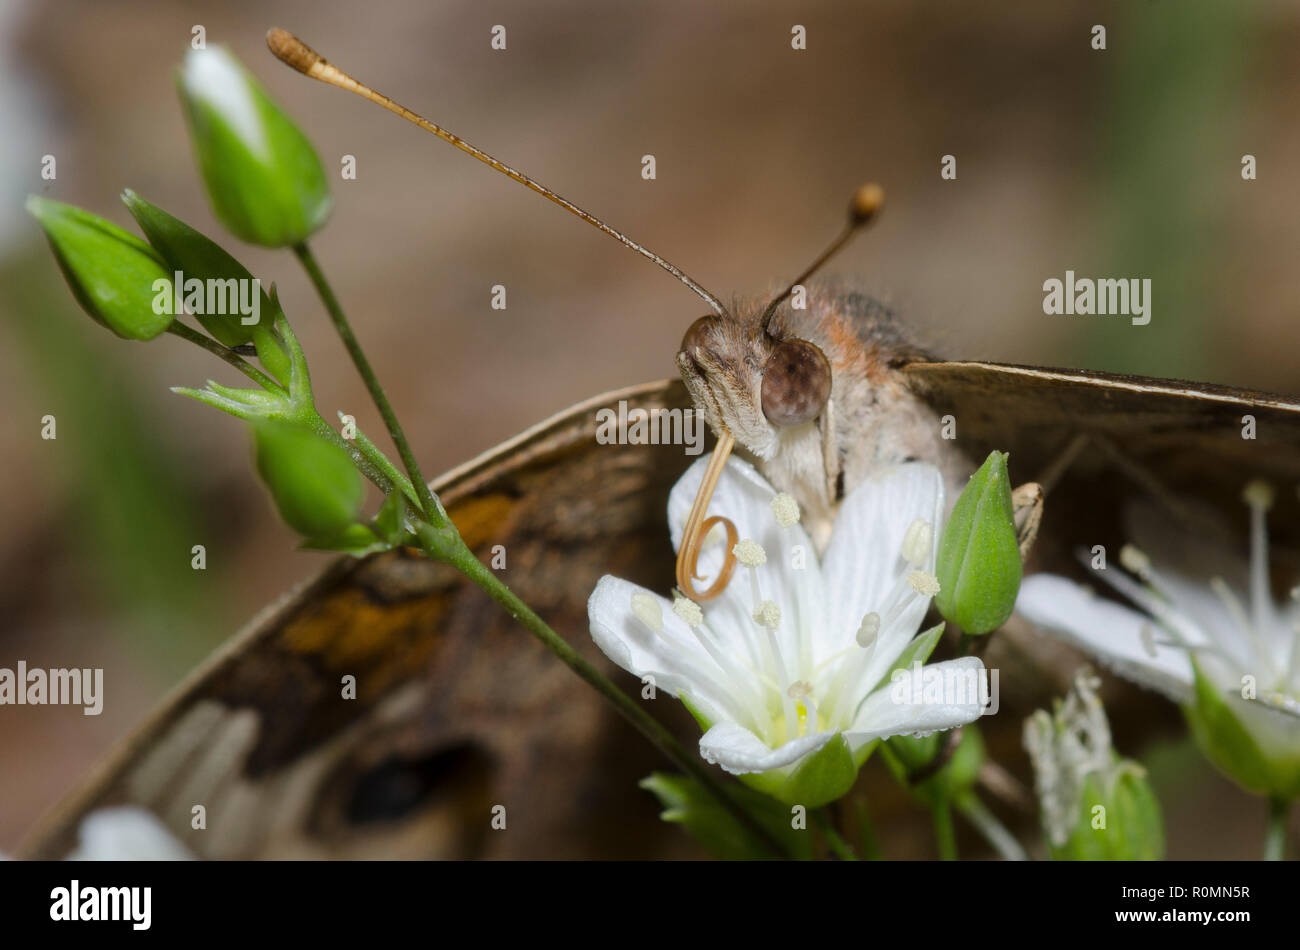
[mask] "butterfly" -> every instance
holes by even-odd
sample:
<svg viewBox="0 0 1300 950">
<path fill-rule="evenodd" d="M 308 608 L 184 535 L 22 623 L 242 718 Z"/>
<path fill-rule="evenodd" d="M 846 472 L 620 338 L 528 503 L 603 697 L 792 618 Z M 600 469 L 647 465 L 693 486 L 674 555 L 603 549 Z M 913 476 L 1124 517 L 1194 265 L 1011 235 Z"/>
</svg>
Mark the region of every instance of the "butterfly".
<svg viewBox="0 0 1300 950">
<path fill-rule="evenodd" d="M 565 411 L 436 480 L 433 487 L 467 542 L 485 561 L 498 544 L 510 553 L 505 581 L 589 659 L 603 663 L 587 632 L 587 598 L 600 575 L 612 573 L 657 591 L 677 587 L 704 600 L 728 579 L 721 575 L 700 588 L 688 543 L 675 563 L 664 518 L 669 490 L 691 459 L 670 446 L 598 442 L 599 412 L 624 403 L 629 414 L 698 411 L 717 435 L 712 458 L 719 468 L 729 451 L 744 453 L 778 487 L 799 499 L 813 539 L 827 530 L 839 501 L 872 471 L 910 458 L 930 460 L 958 487 L 976 459 L 997 448 L 1047 491 L 1032 566 L 1069 572 L 1075 546 L 1120 545 L 1126 503 L 1150 498 L 1183 520 L 1199 519 L 1204 508 L 1232 511 L 1247 477 L 1300 482 L 1300 402 L 1286 397 L 1201 384 L 1090 372 L 935 359 L 911 342 L 905 326 L 887 308 L 849 285 L 811 280 L 824 260 L 873 217 L 881 196 L 869 188 L 855 195 L 844 232 L 783 293 L 727 307 L 679 269 L 543 186 L 351 78 L 282 30 L 267 37 L 273 52 L 300 71 L 364 95 L 498 169 L 655 262 L 697 294 L 712 311 L 688 326 L 676 358 L 679 378 L 605 393 Z M 695 853 L 683 837 L 666 832 L 636 781 L 663 764 L 648 745 L 454 569 L 400 548 L 361 559 L 344 559 L 263 612 L 193 675 L 33 832 L 21 853 L 51 859 L 72 851 L 81 819 L 99 808 L 128 802 L 149 809 L 194 853 L 211 858 L 674 857 Z M 1069 670 L 1059 650 L 1012 623 L 998 635 L 985 660 L 1018 686 L 984 730 L 993 760 L 1017 759 L 1022 716 L 1064 689 Z M 1174 722 L 1130 690 L 1110 704 L 1113 721 Z M 886 788 L 872 802 L 883 828 L 906 810 L 903 793 Z M 690 516 L 697 539 L 726 518 L 710 512 L 705 489 Z M 693 736 L 693 722 L 676 704 L 662 703 L 654 711 L 683 736 Z M 1299 524 L 1296 496 L 1285 494 L 1275 524 Z M 488 821 L 493 805 L 507 806 L 508 830 L 498 833 Z M 1040 511 L 1032 491 L 1025 506 L 1027 538 Z M 356 699 L 341 698 L 340 680 L 355 675 Z M 196 804 L 206 810 L 205 830 L 191 827 Z M 1283 528 L 1279 547 L 1299 540 Z"/>
</svg>

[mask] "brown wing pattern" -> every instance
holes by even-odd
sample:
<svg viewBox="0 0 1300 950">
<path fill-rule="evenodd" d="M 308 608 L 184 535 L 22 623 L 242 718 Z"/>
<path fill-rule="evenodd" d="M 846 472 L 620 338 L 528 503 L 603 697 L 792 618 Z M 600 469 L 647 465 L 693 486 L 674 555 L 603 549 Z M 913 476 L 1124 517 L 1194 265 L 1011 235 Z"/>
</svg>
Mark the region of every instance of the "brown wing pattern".
<svg viewBox="0 0 1300 950">
<path fill-rule="evenodd" d="M 197 854 L 207 857 L 478 857 L 511 858 L 650 857 L 691 853 L 683 835 L 662 833 L 655 804 L 634 782 L 663 763 L 649 746 L 481 593 L 449 569 L 400 550 L 358 561 L 343 560 L 265 613 L 206 664 L 34 832 L 23 851 L 28 857 L 59 857 L 71 848 L 80 816 L 97 807 L 128 802 L 151 808 Z M 1264 475 L 1288 486 L 1300 481 L 1300 404 L 1283 397 L 1167 381 L 981 363 L 915 363 L 902 370 L 939 413 L 955 416 L 958 445 L 975 459 L 994 448 L 1009 450 L 1017 481 L 1041 477 L 1081 433 L 1089 437 L 1051 490 L 1035 559 L 1036 565 L 1070 571 L 1076 545 L 1123 543 L 1122 511 L 1129 499 L 1164 487 L 1178 497 L 1207 502 L 1244 524 L 1237 498 L 1246 479 Z M 600 574 L 612 572 L 663 591 L 672 585 L 672 560 L 664 517 L 668 489 L 690 460 L 675 446 L 597 446 L 595 416 L 600 407 L 678 408 L 688 405 L 682 384 L 671 380 L 611 393 L 579 405 L 440 479 L 435 486 L 467 540 L 486 561 L 497 543 L 506 547 L 505 580 L 586 655 L 601 661 L 587 634 L 585 600 Z M 985 657 L 1003 672 L 1002 710 L 981 725 L 993 757 L 1027 778 L 1019 743 L 1021 717 L 1062 690 L 1078 656 L 1013 624 Z M 874 762 L 865 773 L 888 853 L 900 857 L 924 852 L 924 820 Z M 1114 682 L 1108 699 L 1120 744 L 1136 744 L 1144 733 L 1178 728 L 1174 708 Z M 1296 495 L 1279 491 L 1278 535 L 1295 545 Z M 667 701 L 654 709 L 690 741 L 699 734 L 677 703 Z M 490 830 L 491 807 L 506 806 L 507 830 Z M 206 808 L 207 830 L 191 829 L 192 807 Z M 341 699 L 344 675 L 356 676 L 357 699 Z M 1242 439 L 1243 415 L 1254 415 L 1256 439 Z"/>
<path fill-rule="evenodd" d="M 207 857 L 599 857 L 664 854 L 683 839 L 658 833 L 656 804 L 635 782 L 663 762 L 643 740 L 488 598 L 450 569 L 401 550 L 358 560 L 344 559 L 258 618 L 198 672 L 33 834 L 24 851 L 29 857 L 60 857 L 73 845 L 78 821 L 89 809 L 131 802 L 152 809 L 194 852 Z M 506 550 L 505 580 L 589 658 L 600 658 L 587 633 L 586 599 L 600 574 L 611 571 L 666 591 L 673 581 L 665 518 L 667 490 L 690 461 L 680 447 L 597 445 L 595 410 L 625 398 L 630 408 L 683 408 L 686 394 L 677 381 L 634 387 L 577 406 L 439 480 L 436 487 L 465 538 L 486 561 L 498 543 Z M 689 729 L 687 716 L 669 699 L 656 712 Z M 506 831 L 491 830 L 492 805 L 506 806 Z M 207 830 L 190 828 L 195 804 L 206 808 Z M 342 699 L 342 677 L 356 676 L 357 699 Z"/>
</svg>

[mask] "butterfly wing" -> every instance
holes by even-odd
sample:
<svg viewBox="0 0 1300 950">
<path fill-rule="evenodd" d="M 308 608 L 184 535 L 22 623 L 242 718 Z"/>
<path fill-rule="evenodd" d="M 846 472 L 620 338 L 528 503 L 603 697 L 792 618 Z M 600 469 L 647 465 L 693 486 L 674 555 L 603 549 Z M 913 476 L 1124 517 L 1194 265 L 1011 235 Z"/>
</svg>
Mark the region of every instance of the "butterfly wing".
<svg viewBox="0 0 1300 950">
<path fill-rule="evenodd" d="M 1300 399 L 1214 385 L 1075 370 L 1050 369 L 979 362 L 914 362 L 902 367 L 903 374 L 941 416 L 952 415 L 957 443 L 974 460 L 995 448 L 1010 452 L 1015 480 L 1053 480 L 1045 515 L 1044 534 L 1060 546 L 1083 543 L 1100 523 L 1121 513 L 1124 500 L 1139 492 L 1176 507 L 1182 498 L 1220 509 L 1228 521 L 1242 524 L 1241 490 L 1251 478 L 1267 478 L 1281 487 L 1276 521 L 1282 541 L 1299 540 L 1291 530 L 1300 509 L 1294 489 L 1300 482 Z"/>
<path fill-rule="evenodd" d="M 1300 399 L 1219 386 L 1094 372 L 972 362 L 914 362 L 900 369 L 940 416 L 952 416 L 957 445 L 976 461 L 994 449 L 1009 451 L 1012 481 L 1050 481 L 1039 535 L 1028 568 L 1066 574 L 1100 589 L 1080 560 L 1081 551 L 1093 558 L 1100 544 L 1113 564 L 1123 544 L 1140 538 L 1150 547 L 1153 533 L 1140 530 L 1157 510 L 1161 521 L 1200 536 L 1199 550 L 1218 548 L 1217 565 L 1244 558 L 1248 549 L 1246 509 L 1241 499 L 1243 486 L 1254 477 L 1272 480 L 1278 489 L 1275 509 L 1269 520 L 1278 591 L 1300 572 L 1300 505 L 1295 489 L 1300 483 Z M 1003 709 L 983 727 L 993 757 L 1029 777 L 1017 730 L 1000 728 L 1004 715 L 1017 727 L 1022 715 L 1064 693 L 1070 670 L 1087 659 L 1014 617 L 993 642 L 984 660 L 1001 670 Z M 1183 727 L 1173 706 L 1154 695 L 1110 678 L 1105 697 L 1119 748 L 1138 749 L 1154 733 L 1181 734 Z M 1149 552 L 1164 559 L 1168 544 Z"/>
<path fill-rule="evenodd" d="M 656 802 L 635 783 L 664 762 L 652 748 L 483 593 L 449 568 L 400 549 L 359 560 L 345 558 L 262 615 L 211 659 L 38 828 L 23 850 L 28 857 L 59 858 L 73 847 L 80 818 L 97 807 L 132 803 L 150 809 L 196 855 L 220 858 L 407 857 L 567 858 L 672 855 L 685 836 L 662 834 Z M 500 576 L 587 657 L 608 667 L 587 633 L 586 599 L 601 574 L 612 572 L 660 590 L 671 588 L 673 559 L 665 523 L 667 493 L 691 459 L 677 446 L 597 444 L 596 411 L 625 399 L 630 410 L 682 409 L 689 403 L 681 383 L 672 380 L 614 392 L 577 406 L 438 480 L 436 488 L 467 542 L 486 563 L 505 563 Z M 699 733 L 677 702 L 656 703 L 656 713 L 689 735 Z M 506 830 L 493 830 L 494 805 L 505 806 Z M 345 677 L 355 677 L 355 699 L 344 698 Z M 196 805 L 203 808 L 206 830 L 194 829 Z"/>
</svg>

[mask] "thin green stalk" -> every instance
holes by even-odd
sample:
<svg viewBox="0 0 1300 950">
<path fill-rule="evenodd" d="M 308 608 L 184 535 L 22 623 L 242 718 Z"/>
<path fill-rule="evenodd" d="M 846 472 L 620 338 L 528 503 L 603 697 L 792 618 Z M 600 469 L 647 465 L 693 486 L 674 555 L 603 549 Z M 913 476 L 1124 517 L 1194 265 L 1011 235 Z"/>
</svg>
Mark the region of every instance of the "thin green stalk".
<svg viewBox="0 0 1300 950">
<path fill-rule="evenodd" d="M 619 712 L 671 761 L 707 789 L 732 814 L 763 841 L 776 855 L 787 856 L 784 851 L 731 795 L 710 770 L 684 749 L 672 734 L 553 630 L 486 567 L 465 544 L 453 526 L 448 521 L 442 528 L 421 523 L 416 526 L 416 534 L 425 553 L 458 569 L 503 607 L 557 657 L 612 704 Z"/>
<path fill-rule="evenodd" d="M 958 859 L 955 829 L 950 804 L 945 797 L 932 805 L 934 831 L 940 859 L 946 861 L 953 861 Z"/>
<path fill-rule="evenodd" d="M 435 520 L 441 518 L 441 508 L 436 503 L 421 472 L 416 458 L 387 397 L 369 361 L 356 338 L 347 317 L 306 242 L 302 242 L 293 249 L 321 298 L 337 331 L 372 398 L 396 447 L 416 492 L 420 507 L 427 518 Z"/>
<path fill-rule="evenodd" d="M 1269 805 L 1269 812 L 1263 859 L 1271 861 L 1279 861 L 1284 859 L 1286 847 L 1287 830 L 1290 802 L 1286 799 L 1277 797 L 1271 799 Z"/>
<path fill-rule="evenodd" d="M 418 509 L 419 499 L 408 477 L 397 468 L 386 455 L 375 446 L 358 428 L 352 439 L 362 456 L 383 472 L 393 485 L 399 486 L 403 492 Z"/>
<path fill-rule="evenodd" d="M 866 797 L 864 795 L 857 798 L 855 802 L 859 847 L 865 860 L 872 861 L 883 860 L 883 854 L 870 816 Z"/>
<path fill-rule="evenodd" d="M 843 861 L 859 861 L 858 857 L 851 847 L 838 832 L 831 817 L 824 807 L 813 811 L 814 818 L 833 853 Z"/>
<path fill-rule="evenodd" d="M 1005 860 L 1014 861 L 1028 860 L 1028 855 L 1018 841 L 1010 832 L 973 792 L 972 793 L 961 797 L 955 802 L 956 806 L 986 840 Z"/>
<path fill-rule="evenodd" d="M 178 321 L 174 320 L 166 331 L 201 347 L 224 361 L 268 391 L 287 395 L 286 391 L 280 383 L 259 370 L 232 350 L 217 341 L 198 332 Z"/>
<path fill-rule="evenodd" d="M 345 451 L 362 474 L 374 484 L 386 495 L 394 490 L 395 483 L 391 476 L 396 470 L 385 457 L 386 467 L 378 465 L 362 451 L 360 447 L 344 437 L 313 410 L 310 414 L 309 427 L 320 436 Z M 400 472 L 395 472 L 398 476 L 404 479 Z"/>
</svg>

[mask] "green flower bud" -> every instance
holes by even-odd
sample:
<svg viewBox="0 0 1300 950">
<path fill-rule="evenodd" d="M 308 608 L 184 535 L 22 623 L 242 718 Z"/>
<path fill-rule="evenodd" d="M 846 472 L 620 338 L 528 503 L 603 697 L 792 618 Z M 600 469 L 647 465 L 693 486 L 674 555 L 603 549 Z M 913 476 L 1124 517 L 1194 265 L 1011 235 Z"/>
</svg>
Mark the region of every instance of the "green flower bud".
<svg viewBox="0 0 1300 950">
<path fill-rule="evenodd" d="M 354 523 L 364 497 L 362 477 L 344 451 L 306 427 L 282 422 L 264 422 L 254 426 L 257 468 L 270 493 L 280 515 L 288 525 L 310 540 L 329 540 L 337 537 Z"/>
<path fill-rule="evenodd" d="M 252 341 L 256 325 L 271 326 L 276 314 L 272 300 L 246 268 L 212 240 L 128 189 L 122 195 L 123 201 L 140 226 L 150 243 L 172 272 L 181 272 L 185 283 L 195 278 L 206 285 L 210 281 L 219 281 L 221 313 L 202 313 L 195 307 L 195 317 L 210 335 L 230 348 Z M 256 313 L 244 314 L 239 309 L 241 301 L 253 303 L 250 289 L 257 286 Z"/>
<path fill-rule="evenodd" d="M 178 88 L 200 169 L 215 214 L 234 235 L 251 243 L 273 247 L 294 246 L 321 227 L 330 213 L 331 200 L 324 170 L 310 142 L 228 50 L 216 47 L 189 51 L 178 77 Z"/>
<path fill-rule="evenodd" d="M 75 298 L 88 315 L 125 339 L 149 340 L 164 332 L 174 319 L 170 312 L 159 313 L 154 306 L 161 289 L 155 284 L 160 280 L 166 281 L 166 295 L 171 296 L 171 276 L 161 258 L 144 242 L 108 221 L 77 207 L 31 195 L 26 206 L 45 231 L 57 261 Z"/>
<path fill-rule="evenodd" d="M 1197 662 L 1193 661 L 1195 680 L 1193 701 L 1182 708 L 1196 743 L 1214 765 L 1248 791 L 1285 800 L 1300 798 L 1300 722 L 1287 713 L 1245 700 L 1228 689 L 1219 688 Z"/>
<path fill-rule="evenodd" d="M 1058 702 L 1052 715 L 1041 709 L 1025 721 L 1024 743 L 1033 763 L 1042 821 L 1050 853 L 1058 860 L 1159 860 L 1165 851 L 1161 809 L 1141 767 L 1134 761 L 1119 758 L 1112 748 L 1108 723 L 1095 691 L 1100 682 L 1090 670 L 1081 670 L 1075 677 L 1074 684 L 1064 703 Z"/>
<path fill-rule="evenodd" d="M 937 555 L 936 575 L 941 587 L 934 601 L 942 616 L 960 626 L 965 633 L 973 635 L 987 634 L 998 628 L 1012 613 L 1020 585 L 1022 566 L 1014 520 L 1007 466 L 1007 454 L 994 451 L 972 477 L 959 498 L 943 531 Z"/>
</svg>

